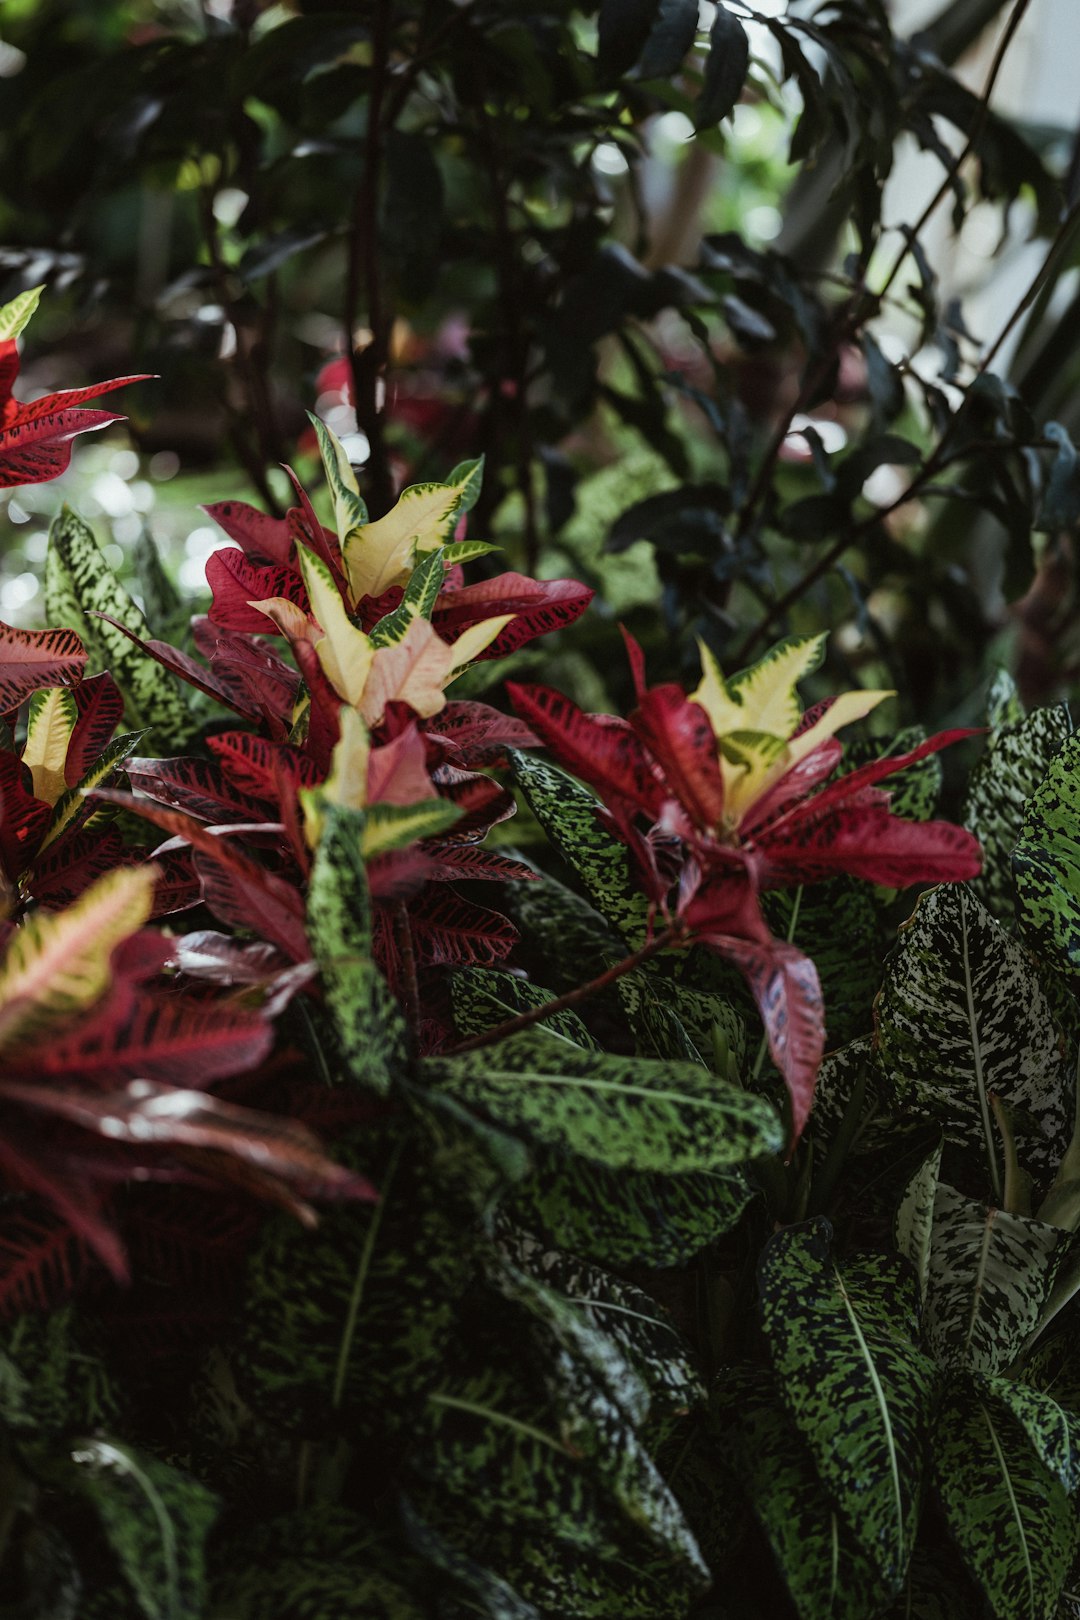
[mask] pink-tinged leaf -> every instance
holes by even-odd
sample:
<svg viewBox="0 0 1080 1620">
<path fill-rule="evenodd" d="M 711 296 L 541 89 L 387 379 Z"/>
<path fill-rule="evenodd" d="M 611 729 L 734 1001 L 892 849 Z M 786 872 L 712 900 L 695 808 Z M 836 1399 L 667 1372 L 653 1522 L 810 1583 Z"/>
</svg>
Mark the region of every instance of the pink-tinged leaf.
<svg viewBox="0 0 1080 1620">
<path fill-rule="evenodd" d="M 5 425 L 19 409 L 19 404 L 11 396 L 14 384 L 18 377 L 20 368 L 20 357 L 18 345 L 14 337 L 0 341 L 0 425 Z"/>
<path fill-rule="evenodd" d="M 558 630 L 576 621 L 585 611 L 595 594 L 592 589 L 572 579 L 535 580 L 513 572 L 505 572 L 493 578 L 440 594 L 433 615 L 433 623 L 444 639 L 452 642 L 469 626 L 495 616 L 513 614 L 514 618 L 478 657 L 482 660 L 504 657 L 538 636 Z"/>
<path fill-rule="evenodd" d="M 485 703 L 470 701 L 448 701 L 440 713 L 424 721 L 424 733 L 452 749 L 454 762 L 464 768 L 505 764 L 507 750 L 540 746 L 540 739 L 519 719 L 506 715 Z"/>
<path fill-rule="evenodd" d="M 791 806 L 807 800 L 814 790 L 831 775 L 842 756 L 843 746 L 836 737 L 827 739 L 788 770 L 750 808 L 740 821 L 740 836 L 747 837 L 766 834 L 769 823 L 784 814 Z"/>
<path fill-rule="evenodd" d="M 631 671 L 636 696 L 639 701 L 644 697 L 647 690 L 647 679 L 644 653 L 640 645 L 623 624 L 619 626 Z"/>
<path fill-rule="evenodd" d="M 75 686 L 73 694 L 78 716 L 69 741 L 65 762 L 65 781 L 70 788 L 82 781 L 110 741 L 123 715 L 123 697 L 111 675 L 105 672 L 84 680 Z"/>
<path fill-rule="evenodd" d="M 818 1071 L 824 1051 L 825 1027 L 820 983 L 814 962 L 792 945 L 780 940 L 758 941 L 714 934 L 706 943 L 740 968 L 750 988 L 762 1018 L 772 1059 L 784 1080 L 790 1097 L 793 1123 L 792 1146 L 800 1138 L 811 1109 Z"/>
<path fill-rule="evenodd" d="M 541 875 L 525 864 L 475 844 L 456 845 L 430 842 L 428 848 L 437 864 L 430 873 L 431 881 L 450 881 L 463 879 L 497 881 L 537 881 Z"/>
<path fill-rule="evenodd" d="M 0 431 L 0 487 L 7 488 L 51 480 L 65 471 L 70 463 L 73 440 L 81 434 L 101 429 L 125 418 L 114 413 L 92 410 L 67 410 L 51 416 L 42 416 L 24 424 L 17 423 Z"/>
<path fill-rule="evenodd" d="M 132 758 L 124 767 L 132 789 L 155 801 L 214 824 L 247 823 L 258 818 L 257 808 L 229 782 L 216 762 L 196 757 L 180 757 L 168 759 Z"/>
<path fill-rule="evenodd" d="M 817 813 L 846 801 L 861 791 L 956 742 L 982 733 L 978 728 L 959 728 L 937 734 L 927 739 L 905 754 L 885 756 L 869 762 L 825 786 L 805 807 Z M 788 812 L 771 824 L 773 828 L 802 813 L 802 806 Z"/>
<path fill-rule="evenodd" d="M 291 467 L 287 465 L 283 467 L 292 485 L 298 504 L 286 514 L 286 522 L 295 545 L 307 545 L 327 565 L 344 601 L 349 601 L 339 541 L 335 533 L 320 523 L 308 495 Z"/>
<path fill-rule="evenodd" d="M 511 922 L 499 913 L 467 900 L 444 885 L 427 887 L 410 907 L 409 918 L 418 966 L 484 964 L 490 965 L 506 956 L 520 937 Z"/>
<path fill-rule="evenodd" d="M 285 738 L 300 688 L 299 675 L 266 643 L 235 632 L 221 630 L 199 615 L 191 622 L 195 645 L 210 665 L 213 679 L 231 694 L 231 706 L 248 717 L 264 719 L 275 738 Z"/>
<path fill-rule="evenodd" d="M 300 642 L 294 645 L 294 655 L 311 700 L 308 721 L 307 750 L 323 775 L 329 770 L 331 755 L 340 735 L 339 715 L 341 700 L 328 679 L 313 645 L 309 642 Z"/>
<path fill-rule="evenodd" d="M 724 792 L 717 754 L 717 743 L 707 714 L 699 704 L 689 701 L 677 685 L 667 684 L 643 693 L 638 708 L 631 717 L 631 724 L 636 734 L 659 763 L 667 784 L 699 828 L 709 831 L 718 828 L 723 814 Z"/>
<path fill-rule="evenodd" d="M 438 869 L 436 860 L 418 845 L 387 852 L 370 860 L 367 867 L 368 884 L 372 900 L 386 902 L 409 899 L 416 895 L 425 884 L 434 880 Z"/>
<path fill-rule="evenodd" d="M 58 1212 L 43 1200 L 30 1203 L 20 1202 L 7 1208 L 0 1219 L 0 1320 L 7 1321 L 14 1316 L 49 1311 L 71 1298 L 81 1280 L 89 1259 L 88 1247 Z"/>
<path fill-rule="evenodd" d="M 183 849 L 160 853 L 155 862 L 159 873 L 154 890 L 154 906 L 151 920 L 155 922 L 190 909 L 201 903 L 202 893 L 200 881 L 194 867 L 193 852 L 186 845 Z"/>
<path fill-rule="evenodd" d="M 179 837 L 192 846 L 205 900 L 222 921 L 250 930 L 278 945 L 292 961 L 308 960 L 310 954 L 306 936 L 304 903 L 297 889 L 237 850 L 224 837 L 217 835 L 189 816 L 109 790 L 98 790 L 94 796 L 120 805 L 148 821 L 172 837 Z"/>
<path fill-rule="evenodd" d="M 910 822 L 891 815 L 886 804 L 837 806 L 820 816 L 811 817 L 815 801 L 806 804 L 806 817 L 785 817 L 782 840 L 769 829 L 760 842 L 768 865 L 762 882 L 767 886 L 816 882 L 840 872 L 891 888 L 902 888 L 911 884 L 969 880 L 981 871 L 981 849 L 977 839 L 965 829 L 944 821 Z"/>
<path fill-rule="evenodd" d="M 16 709 L 36 691 L 50 687 L 76 687 L 83 677 L 88 658 L 86 649 L 76 631 L 68 629 L 23 630 L 0 623 L 0 712 L 8 713 Z"/>
<path fill-rule="evenodd" d="M 540 685 L 523 686 L 508 681 L 506 689 L 515 708 L 546 745 L 557 761 L 595 789 L 606 805 L 621 801 L 655 818 L 665 796 L 650 759 L 628 723 L 611 716 L 587 715 L 568 699 L 551 689 Z"/>
<path fill-rule="evenodd" d="M 405 806 L 436 797 L 437 792 L 427 765 L 427 750 L 424 738 L 414 720 L 410 721 L 389 743 L 371 750 L 368 759 L 366 794 L 368 804 L 381 803 Z"/>
<path fill-rule="evenodd" d="M 199 1089 L 222 1077 L 254 1066 L 266 1056 L 273 1042 L 273 1029 L 264 1017 L 230 1004 L 188 996 L 140 993 L 131 1014 L 121 1026 L 96 1027 L 91 1034 L 79 1028 L 40 1052 L 40 1076 L 78 1077 L 80 1083 L 98 1085 L 132 1078 L 181 1083 Z"/>
<path fill-rule="evenodd" d="M 32 781 L 30 773 L 14 755 L 0 751 L 0 862 L 9 881 L 14 882 L 30 863 L 52 819 L 52 807 L 35 798 L 31 790 Z"/>
<path fill-rule="evenodd" d="M 154 374 L 138 374 L 80 388 L 65 390 L 43 396 L 31 402 L 18 404 L 16 410 L 4 426 L 20 426 L 38 421 L 44 417 L 52 417 L 70 412 L 72 409 L 120 388 L 155 379 Z"/>
<path fill-rule="evenodd" d="M 317 1188 L 321 1197 L 377 1197 L 367 1180 L 327 1159 L 313 1133 L 299 1123 L 226 1102 L 202 1092 L 137 1080 L 108 1093 L 85 1093 L 74 1087 L 45 1087 L 12 1079 L 1 1079 L 0 1097 L 103 1135 L 111 1142 L 125 1142 L 142 1149 L 165 1146 L 196 1149 L 235 1158 L 260 1173 L 306 1188 Z"/>
<path fill-rule="evenodd" d="M 226 779 L 240 793 L 276 804 L 282 789 L 310 788 L 318 784 L 322 775 L 309 757 L 291 745 L 269 741 L 249 732 L 230 731 L 207 738 L 207 746 L 215 756 Z"/>
<path fill-rule="evenodd" d="M 202 509 L 252 561 L 272 564 L 279 567 L 288 567 L 292 561 L 293 543 L 288 520 L 271 517 L 243 501 L 227 500 L 203 505 Z"/>
<path fill-rule="evenodd" d="M 239 549 L 227 547 L 213 552 L 206 562 L 206 580 L 214 596 L 209 615 L 212 623 L 222 629 L 257 635 L 273 634 L 272 620 L 248 604 L 281 598 L 308 612 L 309 605 L 302 577 L 296 570 L 286 566 L 258 567 Z"/>
<path fill-rule="evenodd" d="M 437 767 L 433 775 L 440 796 L 449 800 L 460 809 L 460 818 L 448 832 L 440 835 L 438 842 L 442 845 L 474 841 L 477 834 L 513 816 L 516 811 L 516 803 L 511 793 L 490 777 L 445 764 Z"/>
</svg>

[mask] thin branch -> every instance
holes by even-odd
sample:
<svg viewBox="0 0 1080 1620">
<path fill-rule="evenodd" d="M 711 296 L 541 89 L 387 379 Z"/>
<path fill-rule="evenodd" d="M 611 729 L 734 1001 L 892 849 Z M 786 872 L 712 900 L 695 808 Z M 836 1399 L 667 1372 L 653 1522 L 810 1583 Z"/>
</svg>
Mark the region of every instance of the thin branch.
<svg viewBox="0 0 1080 1620">
<path fill-rule="evenodd" d="M 681 926 L 675 922 L 640 948 L 593 979 L 538 1007 L 529 1009 L 449 1048 L 441 1055 L 454 1056 L 495 1043 L 600 993 L 619 979 L 668 947 L 679 943 L 683 937 Z"/>
</svg>

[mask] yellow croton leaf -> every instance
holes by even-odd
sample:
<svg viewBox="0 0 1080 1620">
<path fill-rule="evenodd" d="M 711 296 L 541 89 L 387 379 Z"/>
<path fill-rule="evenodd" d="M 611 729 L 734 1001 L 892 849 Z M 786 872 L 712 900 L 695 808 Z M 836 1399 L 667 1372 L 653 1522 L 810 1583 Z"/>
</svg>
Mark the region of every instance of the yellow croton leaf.
<svg viewBox="0 0 1080 1620">
<path fill-rule="evenodd" d="M 298 547 L 298 561 L 308 594 L 312 612 L 324 635 L 315 642 L 315 650 L 325 674 L 339 696 L 349 705 L 358 706 L 361 702 L 372 667 L 375 650 L 368 636 L 352 623 L 329 569 L 322 561 L 303 547 Z"/>
<path fill-rule="evenodd" d="M 369 731 L 359 713 L 354 708 L 343 706 L 339 712 L 340 734 L 332 752 L 327 780 L 316 789 L 301 790 L 300 797 L 303 813 L 305 838 L 312 849 L 316 849 L 321 839 L 324 819 L 322 805 L 329 803 L 356 810 L 364 809 L 367 802 L 367 782 L 370 747 Z"/>
<path fill-rule="evenodd" d="M 378 597 L 394 585 L 405 585 L 418 557 L 434 551 L 450 539 L 458 517 L 476 480 L 476 464 L 466 464 L 458 481 L 451 484 L 425 483 L 405 489 L 393 509 L 380 519 L 352 530 L 342 541 L 342 553 L 350 594 L 354 606 L 364 596 Z"/>
<path fill-rule="evenodd" d="M 489 645 L 515 615 L 497 616 L 470 627 L 453 644 L 445 643 L 428 620 L 413 619 L 401 641 L 375 650 L 370 674 L 359 711 L 370 727 L 381 723 L 387 702 L 404 701 L 423 719 L 441 711 L 445 704 L 444 688 Z"/>
<path fill-rule="evenodd" d="M 71 691 L 65 688 L 48 688 L 34 693 L 29 704 L 26 740 L 22 756 L 23 763 L 31 772 L 34 797 L 53 806 L 67 789 L 65 765 L 69 745 L 78 716 L 78 709 Z"/>
<path fill-rule="evenodd" d="M 110 959 L 113 949 L 143 926 L 151 915 L 157 868 L 150 866 L 122 868 L 94 882 L 77 902 L 58 912 L 33 911 L 13 935 L 0 966 L 0 1052 L 55 1027 L 73 1013 L 93 1005 L 107 989 L 111 977 Z"/>
</svg>

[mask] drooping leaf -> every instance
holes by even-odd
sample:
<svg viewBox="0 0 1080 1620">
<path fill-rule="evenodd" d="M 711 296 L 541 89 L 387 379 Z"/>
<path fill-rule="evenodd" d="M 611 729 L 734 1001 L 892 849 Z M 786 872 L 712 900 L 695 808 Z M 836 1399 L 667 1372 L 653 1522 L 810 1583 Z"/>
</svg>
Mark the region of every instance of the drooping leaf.
<svg viewBox="0 0 1080 1620">
<path fill-rule="evenodd" d="M 976 1386 L 989 1405 L 1003 1408 L 1019 1427 L 1044 1465 L 1071 1496 L 1080 1485 L 1080 1416 L 1064 1407 L 1050 1394 L 1016 1378 L 999 1376 L 985 1376 L 978 1379 Z"/>
<path fill-rule="evenodd" d="M 990 1207 L 966 1198 L 946 1183 L 939 1182 L 935 1196 L 924 1319 L 927 1344 L 940 1362 L 988 1373 L 1006 1372 L 1034 1330 L 1072 1243 L 1069 1234 L 1040 1221 Z"/>
<path fill-rule="evenodd" d="M 73 1485 L 91 1502 L 101 1520 L 104 1531 L 147 1620 L 182 1620 L 201 1612 L 205 1597 L 205 1542 L 220 1509 L 216 1497 L 194 1479 L 154 1457 L 116 1441 L 88 1437 L 78 1441 L 71 1451 Z"/>
<path fill-rule="evenodd" d="M 554 1035 L 533 1028 L 462 1057 L 426 1061 L 429 1082 L 508 1129 L 519 1130 L 537 1142 L 612 1168 L 675 1174 L 724 1168 L 779 1149 L 782 1133 L 779 1119 L 767 1102 L 726 1083 L 694 1064 L 670 1063 L 578 1050 Z"/>
<path fill-rule="evenodd" d="M 46 687 L 75 686 L 83 677 L 88 659 L 87 649 L 74 629 L 25 630 L 0 623 L 0 712 L 8 712 L 17 708 L 36 691 Z"/>
<path fill-rule="evenodd" d="M 929 1278 L 935 1204 L 940 1176 L 943 1141 L 939 1141 L 908 1182 L 896 1214 L 894 1229 L 897 1248 L 913 1267 L 918 1278 L 920 1304 L 924 1304 Z"/>
<path fill-rule="evenodd" d="M 174 744 L 185 741 L 194 730 L 191 714 L 176 683 L 155 660 L 144 655 L 109 619 L 114 619 L 139 637 L 148 633 L 143 615 L 114 574 L 86 524 L 66 507 L 51 524 L 49 542 L 56 568 L 79 608 L 78 628 L 99 666 L 108 667 L 122 692 L 133 722 L 138 726 L 155 727 Z"/>
<path fill-rule="evenodd" d="M 325 806 L 323 830 L 312 873 L 308 901 L 308 923 L 312 949 L 321 969 L 324 988 L 351 1080 L 385 1093 L 403 1071 L 407 1041 L 401 1013 L 383 976 L 372 959 L 370 902 L 361 849 L 364 814 L 333 805 Z"/>
<path fill-rule="evenodd" d="M 1009 936 L 965 885 L 944 885 L 922 896 L 886 964 L 884 981 L 875 1011 L 881 1068 L 899 1109 L 939 1120 L 949 1139 L 979 1147 L 995 1176 L 1001 1153 L 991 1116 L 990 1095 L 996 1095 L 1024 1121 L 1018 1128 L 1024 1161 L 1033 1168 L 1055 1170 L 1066 1142 L 1071 1118 L 1071 1079 L 1054 1017 L 1027 953 Z"/>
<path fill-rule="evenodd" d="M 974 1581 L 981 1588 L 996 1620 L 1051 1620 L 1077 1548 L 1077 1516 L 1060 1481 L 1044 1466 L 1021 1429 L 972 1384 L 957 1380 L 950 1386 L 935 1425 L 934 1460 L 938 1491 L 951 1533 Z"/>
<path fill-rule="evenodd" d="M 462 1038 L 482 1033 L 522 1012 L 544 1005 L 553 998 L 552 993 L 528 981 L 501 970 L 466 968 L 455 973 L 451 980 L 451 993 L 455 1024 Z M 600 1050 L 599 1045 L 573 1009 L 566 1009 L 541 1022 L 541 1027 L 584 1050 Z"/>
<path fill-rule="evenodd" d="M 739 99 L 749 64 L 749 39 L 740 20 L 721 3 L 717 7 L 710 34 L 710 45 L 702 91 L 694 107 L 694 119 L 697 129 L 704 129 L 728 116 Z"/>
</svg>

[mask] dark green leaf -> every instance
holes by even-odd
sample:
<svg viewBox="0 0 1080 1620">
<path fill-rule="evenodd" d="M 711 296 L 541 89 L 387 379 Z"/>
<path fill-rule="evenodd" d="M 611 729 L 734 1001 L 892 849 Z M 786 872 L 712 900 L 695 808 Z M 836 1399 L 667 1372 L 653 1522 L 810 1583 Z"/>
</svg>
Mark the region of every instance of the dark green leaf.
<svg viewBox="0 0 1080 1620">
<path fill-rule="evenodd" d="M 694 107 L 694 121 L 699 130 L 722 121 L 732 111 L 741 94 L 749 64 L 749 40 L 742 23 L 720 2 L 710 32 L 709 51 L 701 93 Z"/>
</svg>

